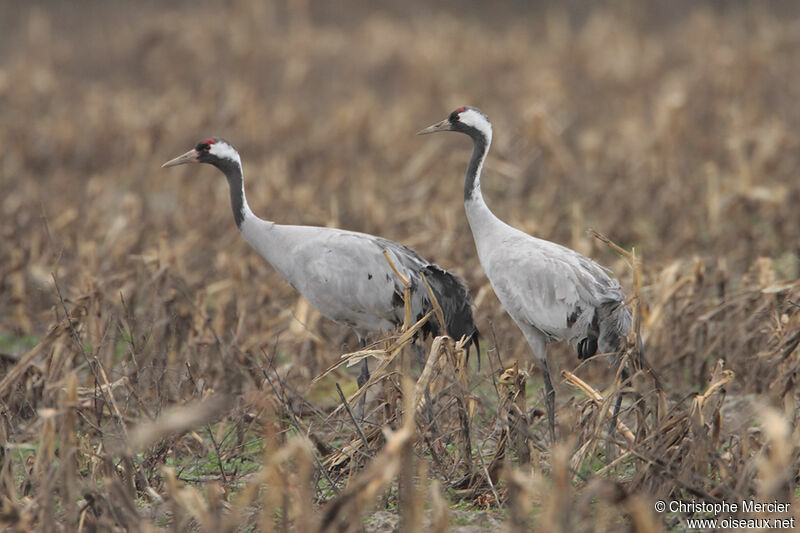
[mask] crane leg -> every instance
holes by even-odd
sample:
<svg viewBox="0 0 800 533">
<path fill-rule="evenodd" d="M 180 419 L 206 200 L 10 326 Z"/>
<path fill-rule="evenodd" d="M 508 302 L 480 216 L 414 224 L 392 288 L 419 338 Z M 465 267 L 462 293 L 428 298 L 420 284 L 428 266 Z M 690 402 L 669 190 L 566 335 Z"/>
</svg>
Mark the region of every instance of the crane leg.
<svg viewBox="0 0 800 533">
<path fill-rule="evenodd" d="M 618 418 L 621 407 L 622 397 L 623 395 L 622 390 L 620 390 L 617 396 L 612 413 L 611 424 L 609 430 L 609 435 L 613 435 L 616 429 Z M 623 367 L 620 372 L 622 382 L 621 385 L 621 389 L 629 385 L 630 385 L 630 375 L 627 369 Z"/>
<path fill-rule="evenodd" d="M 550 438 L 552 443 L 555 443 L 556 439 L 555 434 L 555 391 L 551 379 L 546 354 L 542 357 L 538 357 L 543 374 L 543 378 L 545 387 L 546 403 L 548 418 Z"/>
<path fill-rule="evenodd" d="M 420 369 L 420 373 L 424 370 L 427 360 L 427 358 L 422 347 L 418 345 L 416 340 L 411 343 L 412 350 L 414 353 L 415 359 Z"/>
<path fill-rule="evenodd" d="M 360 373 L 357 379 L 357 383 L 360 389 L 369 381 L 370 375 L 367 358 L 362 360 Z M 357 418 L 363 419 L 365 412 L 366 390 L 360 399 L 356 411 Z M 366 341 L 359 337 L 360 346 L 362 350 L 366 347 Z"/>
<path fill-rule="evenodd" d="M 537 329 L 531 326 L 518 324 L 530 346 L 539 364 L 542 371 L 545 388 L 545 401 L 547 409 L 550 439 L 553 444 L 556 442 L 555 431 L 555 391 L 551 379 L 547 358 L 546 345 L 547 347 L 546 337 Z"/>
</svg>

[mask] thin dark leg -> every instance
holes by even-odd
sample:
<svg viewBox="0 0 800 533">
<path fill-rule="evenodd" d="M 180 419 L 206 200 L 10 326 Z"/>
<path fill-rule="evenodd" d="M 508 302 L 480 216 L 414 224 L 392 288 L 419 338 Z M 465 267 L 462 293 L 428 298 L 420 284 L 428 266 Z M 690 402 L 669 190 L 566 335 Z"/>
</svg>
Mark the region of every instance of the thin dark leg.
<svg viewBox="0 0 800 533">
<path fill-rule="evenodd" d="M 370 375 L 367 358 L 364 358 L 361 363 L 361 370 L 357 380 L 359 389 L 365 385 L 369 381 Z M 363 419 L 364 415 L 366 398 L 366 390 L 359 401 L 356 412 L 358 418 Z M 359 339 L 360 346 L 363 350 L 366 346 L 366 341 L 360 337 Z"/>
<path fill-rule="evenodd" d="M 622 390 L 630 385 L 630 374 L 624 366 L 621 370 L 620 374 L 622 382 L 621 387 L 616 399 L 612 414 L 611 424 L 609 430 L 609 435 L 613 436 L 616 430 L 618 417 L 621 407 L 622 397 L 623 395 Z"/>
<path fill-rule="evenodd" d="M 422 346 L 418 345 L 416 340 L 411 342 L 412 351 L 414 352 L 415 360 L 417 363 L 421 372 L 424 370 L 427 360 Z"/>
<path fill-rule="evenodd" d="M 546 395 L 546 403 L 551 441 L 554 444 L 556 440 L 555 433 L 555 392 L 551 381 L 548 363 L 547 363 L 546 354 L 545 357 L 538 359 L 542 369 Z"/>
</svg>

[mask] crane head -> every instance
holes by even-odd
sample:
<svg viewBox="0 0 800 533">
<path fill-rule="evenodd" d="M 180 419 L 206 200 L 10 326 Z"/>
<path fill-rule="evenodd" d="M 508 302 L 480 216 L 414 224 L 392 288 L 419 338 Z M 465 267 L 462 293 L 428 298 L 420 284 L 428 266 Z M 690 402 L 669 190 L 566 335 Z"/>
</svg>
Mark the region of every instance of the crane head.
<svg viewBox="0 0 800 533">
<path fill-rule="evenodd" d="M 464 133 L 473 137 L 480 136 L 486 139 L 490 140 L 492 135 L 492 126 L 487 117 L 483 112 L 476 108 L 471 106 L 464 106 L 456 109 L 445 119 L 422 130 L 416 134 L 421 135 L 441 131 L 455 131 Z"/>
<path fill-rule="evenodd" d="M 240 157 L 232 145 L 223 139 L 216 137 L 212 137 L 204 140 L 198 143 L 195 147 L 184 154 L 173 159 L 163 164 L 161 168 L 174 166 L 189 163 L 208 163 L 218 167 L 232 164 L 241 165 Z"/>
</svg>

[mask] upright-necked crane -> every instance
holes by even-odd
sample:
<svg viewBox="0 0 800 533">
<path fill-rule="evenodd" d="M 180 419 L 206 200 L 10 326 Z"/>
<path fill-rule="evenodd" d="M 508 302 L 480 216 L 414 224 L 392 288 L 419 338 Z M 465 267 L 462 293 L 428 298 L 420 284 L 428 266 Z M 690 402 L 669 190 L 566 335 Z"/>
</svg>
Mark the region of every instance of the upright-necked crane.
<svg viewBox="0 0 800 533">
<path fill-rule="evenodd" d="M 404 322 L 404 287 L 386 260 L 385 252 L 399 272 L 410 282 L 411 314 L 418 320 L 434 308 L 422 278 L 423 274 L 442 309 L 446 333 L 454 339 L 468 338 L 467 348 L 479 338 L 471 310 L 472 301 L 466 286 L 458 276 L 427 261 L 412 249 L 390 240 L 362 233 L 333 228 L 296 225 L 283 225 L 257 217 L 251 210 L 246 200 L 240 155 L 229 142 L 217 137 L 201 141 L 190 151 L 161 165 L 167 167 L 189 163 L 208 163 L 219 169 L 227 178 L 235 223 L 246 241 L 275 268 L 285 281 L 299 292 L 323 315 L 333 321 L 349 327 L 355 332 L 363 349 L 370 333 L 390 331 Z M 434 317 L 422 328 L 423 334 L 438 335 L 442 328 Z M 368 363 L 364 358 L 358 380 L 359 388 L 369 380 Z"/>
<path fill-rule="evenodd" d="M 575 345 L 580 359 L 588 358 L 597 352 L 617 355 L 631 326 L 631 314 L 624 302 L 624 294 L 618 281 L 610 276 L 607 270 L 588 258 L 561 245 L 531 236 L 504 223 L 488 208 L 481 191 L 481 171 L 492 141 L 492 126 L 485 114 L 475 107 L 459 107 L 444 120 L 418 132 L 424 134 L 440 131 L 453 131 L 466 134 L 473 140 L 474 148 L 467 168 L 464 187 L 464 200 L 466 213 L 476 246 L 479 260 L 499 300 L 523 333 L 542 369 L 546 393 L 546 401 L 551 439 L 555 440 L 555 393 L 548 368 L 546 348 L 548 343 L 565 340 Z M 618 396 L 611 422 L 615 425 L 619 406 Z M 627 371 L 622 370 L 623 381 L 627 380 Z"/>
</svg>

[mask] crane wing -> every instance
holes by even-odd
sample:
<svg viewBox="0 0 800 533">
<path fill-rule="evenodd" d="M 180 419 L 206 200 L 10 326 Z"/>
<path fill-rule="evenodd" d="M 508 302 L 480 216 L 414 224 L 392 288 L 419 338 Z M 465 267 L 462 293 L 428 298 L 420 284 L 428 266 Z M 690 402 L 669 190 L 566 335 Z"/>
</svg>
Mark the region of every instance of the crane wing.
<svg viewBox="0 0 800 533">
<path fill-rule="evenodd" d="M 487 256 L 484 267 L 498 297 L 514 320 L 536 327 L 552 340 L 570 339 L 587 330 L 600 304 L 613 299 L 623 300 L 624 296 L 618 282 L 607 275 L 607 271 L 588 258 L 562 246 L 522 234 L 522 238 L 516 236 Z"/>
<path fill-rule="evenodd" d="M 402 284 L 385 259 L 382 247 L 367 235 L 332 229 L 328 231 L 315 232 L 292 250 L 294 270 L 286 277 L 320 312 L 329 318 L 363 332 L 389 330 L 402 321 L 403 313 Z M 392 257 L 399 271 L 408 277 L 411 273 L 397 257 Z"/>
</svg>

